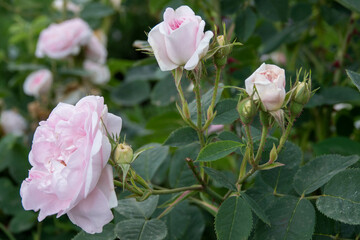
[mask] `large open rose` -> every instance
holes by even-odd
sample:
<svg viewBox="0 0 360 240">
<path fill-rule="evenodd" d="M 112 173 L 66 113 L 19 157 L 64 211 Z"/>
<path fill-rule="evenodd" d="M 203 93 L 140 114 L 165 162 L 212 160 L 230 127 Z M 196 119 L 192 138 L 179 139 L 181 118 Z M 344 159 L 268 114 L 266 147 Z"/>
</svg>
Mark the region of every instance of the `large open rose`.
<svg viewBox="0 0 360 240">
<path fill-rule="evenodd" d="M 86 22 L 79 18 L 68 20 L 58 24 L 52 24 L 47 28 L 41 32 L 37 45 L 36 52 L 36 57 L 42 57 L 46 56 L 50 58 L 57 59 L 61 59 L 69 56 L 78 54 L 80 51 L 80 47 L 88 43 L 92 35 L 92 30 Z"/>
<path fill-rule="evenodd" d="M 57 218 L 66 213 L 71 221 L 89 233 L 101 232 L 104 225 L 110 222 L 114 218 L 110 209 L 117 205 L 117 200 L 114 189 L 112 167 L 107 164 L 111 151 L 111 147 L 103 123 L 111 134 L 120 134 L 122 122 L 121 118 L 109 113 L 102 97 L 94 96 L 88 96 L 81 99 L 75 106 L 63 103 L 59 103 L 46 121 L 42 121 L 35 132 L 31 151 L 29 155 L 29 160 L 32 167 L 27 178 L 22 183 L 20 192 L 24 209 L 36 211 L 40 210 L 38 220 L 42 221 L 48 215 L 57 214 Z"/>
<path fill-rule="evenodd" d="M 213 35 L 211 31 L 204 32 L 205 22 L 198 16 L 196 16 L 192 9 L 187 6 L 181 6 L 175 10 L 171 8 L 167 8 L 163 15 L 164 21 L 155 26 L 148 34 L 148 42 L 152 48 L 157 61 L 162 71 L 168 71 L 184 65 L 185 70 L 191 70 L 195 68 L 202 57 L 207 53 L 209 46 L 209 42 Z"/>
<path fill-rule="evenodd" d="M 285 98 L 285 70 L 275 65 L 267 64 L 263 63 L 252 75 L 245 80 L 246 91 L 250 95 L 252 95 L 254 91 L 254 86 L 256 87 L 257 93 L 254 94 L 254 99 L 258 99 L 260 98 L 263 104 L 267 111 L 275 111 L 281 108 Z"/>
</svg>

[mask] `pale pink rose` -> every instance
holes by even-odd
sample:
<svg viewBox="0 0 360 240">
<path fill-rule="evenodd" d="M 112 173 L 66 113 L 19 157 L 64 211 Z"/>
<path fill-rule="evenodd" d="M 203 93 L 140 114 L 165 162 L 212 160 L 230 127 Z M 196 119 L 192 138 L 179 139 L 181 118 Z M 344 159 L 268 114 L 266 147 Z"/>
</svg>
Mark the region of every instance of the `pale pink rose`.
<svg viewBox="0 0 360 240">
<path fill-rule="evenodd" d="M 76 14 L 80 12 L 82 9 L 82 7 L 81 6 L 76 4 L 71 1 L 67 1 L 66 6 L 67 10 Z M 59 11 L 63 11 L 64 7 L 64 0 L 54 0 L 52 6 Z"/>
<path fill-rule="evenodd" d="M 267 64 L 263 63 L 252 75 L 245 80 L 246 91 L 250 95 L 252 95 L 254 91 L 254 86 L 256 87 L 258 94 L 256 93 L 253 95 L 255 100 L 260 98 L 263 104 L 267 111 L 275 111 L 281 108 L 285 98 L 285 70 L 275 65 Z"/>
<path fill-rule="evenodd" d="M 1 125 L 3 130 L 6 134 L 12 134 L 18 136 L 23 136 L 27 128 L 27 123 L 25 119 L 18 113 L 12 110 L 6 110 L 1 113 L 0 120 Z"/>
<path fill-rule="evenodd" d="M 53 79 L 52 74 L 49 70 L 45 69 L 41 69 L 30 74 L 25 80 L 23 87 L 25 94 L 32 96 L 38 97 L 42 94 L 46 93 L 50 90 L 52 83 Z"/>
<path fill-rule="evenodd" d="M 107 136 L 104 125 L 110 134 L 120 134 L 122 123 L 121 118 L 109 113 L 102 97 L 96 96 L 88 96 L 81 99 L 75 106 L 63 103 L 59 103 L 46 121 L 41 121 L 35 132 L 31 150 L 29 154 L 29 161 L 32 166 L 28 176 L 21 185 L 20 194 L 22 198 L 22 204 L 25 210 L 39 211 L 38 221 L 42 221 L 47 216 L 55 214 L 59 217 L 66 213 L 70 220 L 88 233 L 98 233 L 102 231 L 103 226 L 113 220 L 113 215 L 110 209 L 117 206 L 117 198 L 114 191 L 112 167 L 107 163 L 111 153 L 111 145 Z"/>
<path fill-rule="evenodd" d="M 216 125 L 215 123 L 215 125 L 211 124 L 208 129 L 208 134 L 209 134 L 222 131 L 224 130 L 224 125 L 220 124 Z"/>
<path fill-rule="evenodd" d="M 98 84 L 103 84 L 107 83 L 110 79 L 110 72 L 109 68 L 105 65 L 94 62 L 87 60 L 86 59 L 83 64 L 84 69 L 91 73 L 89 77 L 89 78 L 93 83 Z"/>
<path fill-rule="evenodd" d="M 181 6 L 175 10 L 171 8 L 167 8 L 163 15 L 164 21 L 155 26 L 148 34 L 148 41 L 153 50 L 156 59 L 162 71 L 168 71 L 184 65 L 185 70 L 193 70 L 208 51 L 210 39 L 213 37 L 213 32 L 210 31 L 204 32 L 205 23 L 200 16 L 196 16 L 192 9 L 187 6 Z"/>
<path fill-rule="evenodd" d="M 36 52 L 36 56 L 41 58 L 46 56 L 50 58 L 57 59 L 62 59 L 71 55 L 77 55 L 80 51 L 81 46 L 85 45 L 89 42 L 92 35 L 92 31 L 89 26 L 86 22 L 79 18 L 68 20 L 58 24 L 52 24 L 47 28 L 41 32 L 37 45 Z"/>
<path fill-rule="evenodd" d="M 93 34 L 89 42 L 85 47 L 85 57 L 89 60 L 103 64 L 105 63 L 107 56 L 107 51 L 103 44 L 101 42 L 96 35 Z"/>
</svg>

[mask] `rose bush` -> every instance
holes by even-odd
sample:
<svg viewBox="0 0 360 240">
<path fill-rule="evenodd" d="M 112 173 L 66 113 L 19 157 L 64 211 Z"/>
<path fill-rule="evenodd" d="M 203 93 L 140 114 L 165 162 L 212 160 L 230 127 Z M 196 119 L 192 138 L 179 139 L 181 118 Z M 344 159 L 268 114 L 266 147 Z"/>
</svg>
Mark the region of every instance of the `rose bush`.
<svg viewBox="0 0 360 240">
<path fill-rule="evenodd" d="M 62 59 L 71 55 L 77 55 L 80 51 L 80 47 L 88 43 L 92 35 L 92 30 L 86 22 L 79 18 L 74 18 L 76 19 L 71 19 L 58 24 L 52 24 L 47 28 L 41 32 L 37 45 L 36 50 L 36 56 L 40 58 L 47 56 L 47 57 L 55 59 Z"/>
<path fill-rule="evenodd" d="M 181 6 L 175 10 L 171 8 L 166 9 L 163 16 L 164 21 L 155 26 L 148 34 L 148 41 L 153 51 L 160 68 L 163 71 L 168 71 L 184 65 L 185 70 L 191 70 L 195 68 L 202 57 L 207 53 L 209 46 L 209 41 L 213 36 L 213 32 L 209 31 L 204 32 L 205 22 L 198 16 L 196 16 L 192 9 L 187 6 Z"/>
<path fill-rule="evenodd" d="M 49 70 L 45 69 L 41 69 L 30 74 L 25 80 L 23 87 L 25 94 L 30 95 L 28 96 L 33 96 L 37 97 L 44 93 L 46 93 L 50 90 L 52 83 L 53 79 L 52 74 Z"/>
<path fill-rule="evenodd" d="M 20 192 L 23 206 L 26 210 L 40 210 L 38 220 L 41 221 L 47 216 L 57 213 L 57 217 L 67 214 L 71 221 L 89 233 L 102 232 L 102 227 L 114 218 L 110 209 L 117 205 L 117 200 L 114 189 L 112 168 L 107 163 L 111 153 L 111 145 L 106 134 L 103 123 L 110 134 L 119 135 L 122 123 L 121 118 L 109 113 L 102 97 L 88 96 L 81 99 L 75 106 L 61 103 L 52 111 L 48 119 L 40 123 L 34 134 L 32 148 L 29 154 L 29 160 L 32 167 L 27 178 L 22 183 Z"/>
<path fill-rule="evenodd" d="M 278 110 L 282 107 L 285 97 L 285 71 L 277 66 L 276 65 L 268 64 L 263 63 L 252 75 L 245 80 L 246 91 L 249 95 L 253 95 L 254 99 L 260 99 L 266 110 L 267 111 L 274 111 Z M 257 93 L 253 94 L 255 90 L 255 86 Z"/>
</svg>

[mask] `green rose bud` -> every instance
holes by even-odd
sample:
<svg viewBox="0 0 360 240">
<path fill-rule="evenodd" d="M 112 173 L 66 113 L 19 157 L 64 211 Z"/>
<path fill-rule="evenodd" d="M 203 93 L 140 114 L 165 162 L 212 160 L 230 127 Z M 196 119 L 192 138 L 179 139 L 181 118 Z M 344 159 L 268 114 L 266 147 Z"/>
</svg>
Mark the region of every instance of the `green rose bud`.
<svg viewBox="0 0 360 240">
<path fill-rule="evenodd" d="M 270 153 L 270 158 L 269 162 L 272 163 L 276 161 L 278 157 L 277 150 L 275 146 L 275 144 L 273 144 L 273 147 Z"/>
<path fill-rule="evenodd" d="M 215 53 L 214 59 L 215 65 L 219 68 L 223 67 L 227 62 L 227 58 L 230 53 L 232 49 L 232 46 L 224 46 L 227 44 L 224 35 L 221 35 L 217 37 L 217 40 L 218 46 L 222 47 Z"/>
<path fill-rule="evenodd" d="M 294 93 L 293 100 L 298 103 L 304 105 L 309 101 L 311 94 L 311 90 L 309 84 L 310 83 L 304 82 L 300 82 L 296 88 Z"/>
<path fill-rule="evenodd" d="M 241 120 L 245 125 L 249 124 L 253 119 L 254 116 L 256 115 L 257 111 L 255 103 L 249 98 L 246 98 L 238 103 L 237 109 Z"/>
<path fill-rule="evenodd" d="M 129 164 L 133 162 L 133 152 L 132 148 L 128 145 L 124 143 L 120 143 L 122 144 L 118 144 L 115 150 L 114 155 L 114 159 L 117 164 Z"/>
</svg>

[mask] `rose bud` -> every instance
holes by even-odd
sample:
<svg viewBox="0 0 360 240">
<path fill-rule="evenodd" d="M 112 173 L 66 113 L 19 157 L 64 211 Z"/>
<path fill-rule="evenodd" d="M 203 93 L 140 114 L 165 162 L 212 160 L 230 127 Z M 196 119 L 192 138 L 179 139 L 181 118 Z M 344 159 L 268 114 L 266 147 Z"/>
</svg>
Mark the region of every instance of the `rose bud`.
<svg viewBox="0 0 360 240">
<path fill-rule="evenodd" d="M 99 85 L 107 83 L 110 79 L 110 72 L 109 68 L 105 65 L 90 61 L 91 60 L 85 60 L 83 64 L 84 69 L 91 73 L 91 74 L 89 77 L 90 81 L 96 84 L 100 84 Z"/>
<path fill-rule="evenodd" d="M 24 83 L 23 88 L 26 95 L 38 97 L 42 94 L 49 92 L 50 89 L 52 84 L 53 79 L 52 74 L 49 70 L 45 69 L 43 69 L 32 73 L 27 77 Z"/>
<path fill-rule="evenodd" d="M 227 45 L 224 35 L 221 35 L 217 37 L 217 40 L 218 46 L 222 47 L 215 53 L 214 58 L 215 65 L 219 68 L 223 67 L 227 62 L 227 58 L 230 53 L 232 50 L 232 46 L 229 46 L 223 47 L 226 43 Z"/>
<path fill-rule="evenodd" d="M 293 95 L 292 100 L 290 104 L 290 112 L 296 116 L 300 114 L 304 106 L 309 100 L 311 96 L 311 85 L 307 82 L 306 81 L 298 83 L 296 87 Z"/>
<path fill-rule="evenodd" d="M 12 134 L 16 136 L 23 136 L 27 128 L 27 123 L 25 119 L 18 113 L 12 110 L 6 110 L 1 113 L 0 119 L 1 126 L 5 134 Z"/>
<path fill-rule="evenodd" d="M 115 150 L 114 155 L 114 159 L 117 164 L 128 164 L 132 163 L 134 159 L 133 156 L 133 152 L 132 147 L 124 143 L 122 144 L 118 144 Z"/>
<path fill-rule="evenodd" d="M 263 63 L 252 75 L 245 80 L 245 84 L 247 93 L 251 96 L 252 95 L 255 100 L 260 99 L 262 104 L 265 108 L 264 110 L 269 112 L 278 110 L 282 107 L 285 97 L 285 73 L 284 69 L 282 69 L 275 65 L 267 64 Z M 255 88 L 257 92 L 254 94 Z"/>
<path fill-rule="evenodd" d="M 162 71 L 170 71 L 184 65 L 185 70 L 193 70 L 198 64 L 202 57 L 204 57 L 208 50 L 210 40 L 213 36 L 213 32 L 209 31 L 204 32 L 205 23 L 200 16 L 196 16 L 192 9 L 187 6 L 181 6 L 175 10 L 171 8 L 166 9 L 163 16 L 164 21 L 152 28 L 148 35 L 148 41 L 153 50 L 156 59 Z"/>
<path fill-rule="evenodd" d="M 244 125 L 245 124 L 250 124 L 257 112 L 255 104 L 250 98 L 245 98 L 247 99 L 244 99 L 238 103 L 237 108 L 240 118 Z"/>
<path fill-rule="evenodd" d="M 41 32 L 37 45 L 36 50 L 36 56 L 41 58 L 46 56 L 53 59 L 62 59 L 71 55 L 77 55 L 80 51 L 80 47 L 88 43 L 92 35 L 92 30 L 86 22 L 79 18 L 68 20 L 58 24 L 52 24 L 47 28 Z"/>
</svg>

